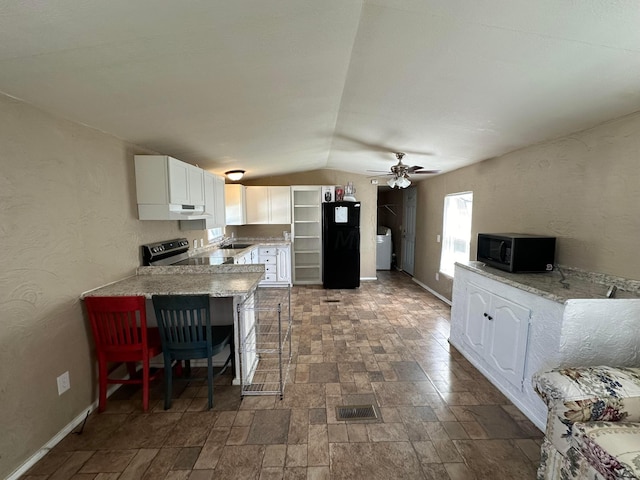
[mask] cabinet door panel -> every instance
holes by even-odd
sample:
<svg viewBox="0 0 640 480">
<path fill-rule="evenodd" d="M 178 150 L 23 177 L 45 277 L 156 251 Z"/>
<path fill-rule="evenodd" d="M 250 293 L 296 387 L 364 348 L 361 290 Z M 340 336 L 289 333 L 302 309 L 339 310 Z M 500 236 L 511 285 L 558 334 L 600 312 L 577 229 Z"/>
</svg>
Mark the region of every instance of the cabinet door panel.
<svg viewBox="0 0 640 480">
<path fill-rule="evenodd" d="M 214 213 L 213 211 L 214 219 L 213 227 L 224 227 L 226 223 L 225 218 L 225 182 L 224 177 L 214 176 Z"/>
<path fill-rule="evenodd" d="M 290 248 L 277 248 L 277 282 L 291 282 L 291 273 L 290 252 Z"/>
<path fill-rule="evenodd" d="M 215 217 L 215 176 L 205 171 L 204 178 L 204 197 L 205 213 L 206 213 Z"/>
<path fill-rule="evenodd" d="M 270 210 L 269 223 L 274 224 L 291 224 L 291 191 L 290 187 L 282 186 L 276 186 L 274 187 L 269 187 L 269 208 Z"/>
<path fill-rule="evenodd" d="M 492 296 L 492 320 L 488 322 L 488 341 L 486 346 L 487 352 L 486 357 L 493 367 L 497 368 L 506 379 L 516 386 L 521 387 L 524 371 L 528 333 L 530 312 L 527 308 L 497 296 Z"/>
<path fill-rule="evenodd" d="M 170 157 L 168 159 L 169 183 L 169 200 L 171 204 L 190 204 L 189 189 L 189 173 L 188 164 L 185 163 Z"/>
<path fill-rule="evenodd" d="M 189 184 L 189 204 L 194 205 L 204 205 L 205 200 L 204 191 L 204 174 L 203 170 L 197 167 L 193 166 L 188 166 Z"/>
<path fill-rule="evenodd" d="M 246 188 L 246 216 L 247 224 L 269 224 L 269 198 L 268 187 L 264 186 L 250 186 Z"/>
<path fill-rule="evenodd" d="M 490 307 L 490 301 L 491 295 L 487 292 L 474 286 L 469 285 L 467 293 L 467 309 L 464 328 L 464 341 L 470 345 L 475 351 L 482 355 L 485 347 L 487 317 Z"/>
<path fill-rule="evenodd" d="M 225 185 L 224 191 L 225 193 L 225 217 L 227 225 L 244 225 L 246 222 L 246 189 L 243 185 L 235 184 Z"/>
</svg>

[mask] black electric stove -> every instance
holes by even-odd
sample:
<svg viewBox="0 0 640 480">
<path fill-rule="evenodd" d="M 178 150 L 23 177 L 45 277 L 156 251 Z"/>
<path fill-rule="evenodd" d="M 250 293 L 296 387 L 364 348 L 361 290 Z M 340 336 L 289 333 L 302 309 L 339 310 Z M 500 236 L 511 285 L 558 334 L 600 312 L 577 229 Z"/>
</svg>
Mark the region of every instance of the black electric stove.
<svg viewBox="0 0 640 480">
<path fill-rule="evenodd" d="M 143 245 L 141 246 L 142 254 L 142 266 L 149 266 L 191 265 L 209 265 L 232 264 L 234 259 L 230 257 L 221 256 L 210 251 L 194 256 L 189 256 L 189 241 L 185 238 L 178 238 L 171 240 Z"/>
</svg>

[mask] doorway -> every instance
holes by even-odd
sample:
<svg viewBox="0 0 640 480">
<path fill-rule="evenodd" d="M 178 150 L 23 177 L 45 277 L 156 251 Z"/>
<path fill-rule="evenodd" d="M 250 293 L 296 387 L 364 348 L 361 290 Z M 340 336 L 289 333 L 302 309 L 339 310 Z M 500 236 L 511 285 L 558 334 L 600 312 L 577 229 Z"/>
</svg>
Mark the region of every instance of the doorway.
<svg viewBox="0 0 640 480">
<path fill-rule="evenodd" d="M 413 187 L 403 190 L 403 217 L 402 240 L 402 270 L 408 274 L 413 276 L 414 272 L 415 246 L 416 215 L 417 201 L 417 189 Z"/>
</svg>

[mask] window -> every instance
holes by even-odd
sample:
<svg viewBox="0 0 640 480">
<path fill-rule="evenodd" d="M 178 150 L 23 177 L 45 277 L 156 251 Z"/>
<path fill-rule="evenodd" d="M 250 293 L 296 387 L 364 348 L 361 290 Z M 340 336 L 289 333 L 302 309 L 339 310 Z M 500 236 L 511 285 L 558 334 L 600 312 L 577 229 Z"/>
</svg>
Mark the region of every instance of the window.
<svg viewBox="0 0 640 480">
<path fill-rule="evenodd" d="M 444 209 L 443 232 L 440 271 L 452 277 L 454 273 L 454 263 L 457 261 L 466 261 L 470 260 L 470 247 L 472 214 L 473 192 L 464 192 L 445 196 L 444 203 Z"/>
<path fill-rule="evenodd" d="M 223 236 L 224 236 L 224 232 L 222 227 L 218 228 L 210 229 L 207 230 L 208 242 L 209 243 L 213 243 L 222 240 Z"/>
</svg>

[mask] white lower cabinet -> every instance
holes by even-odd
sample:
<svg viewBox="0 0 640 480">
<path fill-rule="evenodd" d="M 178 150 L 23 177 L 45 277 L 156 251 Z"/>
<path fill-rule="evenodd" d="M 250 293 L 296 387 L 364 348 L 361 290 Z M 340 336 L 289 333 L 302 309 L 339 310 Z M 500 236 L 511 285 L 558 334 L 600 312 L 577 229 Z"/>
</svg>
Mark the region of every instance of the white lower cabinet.
<svg viewBox="0 0 640 480">
<path fill-rule="evenodd" d="M 503 378 L 513 385 L 521 389 L 523 385 L 524 372 L 527 350 L 527 344 L 531 312 L 528 308 L 489 292 L 469 282 L 467 286 L 467 307 L 463 329 L 463 341 L 470 347 L 493 368 L 497 370 Z"/>
<path fill-rule="evenodd" d="M 291 268 L 291 250 L 289 246 L 285 247 L 277 247 L 276 250 L 277 264 L 276 277 L 276 281 L 280 283 L 285 283 L 291 285 L 292 281 Z"/>
<path fill-rule="evenodd" d="M 258 247 L 258 258 L 256 263 L 265 264 L 265 277 L 261 285 L 291 285 L 291 259 L 290 246 L 265 246 Z"/>
<path fill-rule="evenodd" d="M 253 250 L 250 251 L 234 258 L 234 264 L 240 264 L 242 265 L 255 263 L 253 261 Z"/>
</svg>

